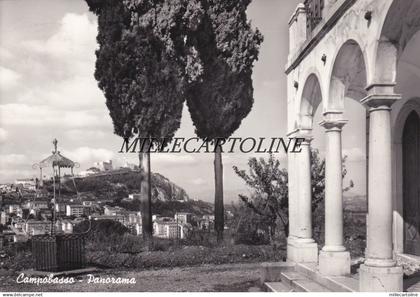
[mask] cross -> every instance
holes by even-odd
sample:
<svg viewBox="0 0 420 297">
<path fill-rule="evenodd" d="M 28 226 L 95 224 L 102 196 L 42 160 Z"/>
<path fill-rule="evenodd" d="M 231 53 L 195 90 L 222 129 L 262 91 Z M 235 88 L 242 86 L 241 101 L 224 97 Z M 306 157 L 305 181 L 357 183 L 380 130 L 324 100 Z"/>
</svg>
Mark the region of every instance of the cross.
<svg viewBox="0 0 420 297">
<path fill-rule="evenodd" d="M 53 143 L 54 147 L 54 153 L 57 152 L 57 143 L 58 143 L 57 139 L 54 139 L 52 143 Z"/>
</svg>

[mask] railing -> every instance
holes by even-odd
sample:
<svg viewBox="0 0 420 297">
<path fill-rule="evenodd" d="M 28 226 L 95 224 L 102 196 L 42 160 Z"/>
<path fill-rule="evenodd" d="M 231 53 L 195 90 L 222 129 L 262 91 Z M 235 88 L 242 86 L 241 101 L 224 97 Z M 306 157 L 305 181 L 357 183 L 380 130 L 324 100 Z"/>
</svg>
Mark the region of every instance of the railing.
<svg viewBox="0 0 420 297">
<path fill-rule="evenodd" d="M 307 15 L 307 34 L 310 35 L 314 28 L 321 22 L 322 18 L 322 13 L 324 6 L 324 0 L 305 0 L 304 4 L 306 9 Z"/>
</svg>

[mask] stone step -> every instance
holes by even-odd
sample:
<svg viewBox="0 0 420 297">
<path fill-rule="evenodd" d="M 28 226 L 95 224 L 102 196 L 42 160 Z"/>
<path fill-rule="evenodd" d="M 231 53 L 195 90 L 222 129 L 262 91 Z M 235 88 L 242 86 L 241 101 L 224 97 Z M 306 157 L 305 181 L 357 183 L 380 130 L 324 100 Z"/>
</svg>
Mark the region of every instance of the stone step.
<svg viewBox="0 0 420 297">
<path fill-rule="evenodd" d="M 302 274 L 295 271 L 290 271 L 286 272 L 282 272 L 280 275 L 281 282 L 282 282 L 291 287 L 293 285 L 293 281 L 298 280 L 306 280 L 307 278 L 303 275 Z"/>
<path fill-rule="evenodd" d="M 298 292 L 332 292 L 329 289 L 312 280 L 306 279 L 302 279 L 298 280 L 294 280 L 292 283 L 293 285 L 293 289 Z"/>
<path fill-rule="evenodd" d="M 288 271 L 294 271 L 295 269 L 295 265 L 294 263 L 286 262 L 267 262 L 261 264 L 261 278 L 260 280 L 262 284 L 266 282 L 279 282 L 280 280 L 280 276 L 281 272 Z"/>
<path fill-rule="evenodd" d="M 282 282 L 275 283 L 289 289 L 288 291 L 307 292 L 326 292 L 330 291 L 325 287 L 319 284 L 314 281 L 309 279 L 302 274 L 298 272 L 294 271 L 286 271 L 281 273 L 280 277 Z M 284 293 L 284 288 L 283 291 Z"/>
<path fill-rule="evenodd" d="M 268 292 L 293 292 L 292 288 L 288 286 L 282 282 L 265 282 L 264 285 L 264 290 Z"/>
<path fill-rule="evenodd" d="M 319 273 L 315 264 L 299 264 L 295 267 L 297 272 L 301 273 L 301 274 L 309 279 L 314 281 L 327 288 L 331 291 L 338 292 L 358 292 L 359 284 L 358 280 L 351 276 L 344 276 L 336 277 L 324 276 Z"/>
</svg>

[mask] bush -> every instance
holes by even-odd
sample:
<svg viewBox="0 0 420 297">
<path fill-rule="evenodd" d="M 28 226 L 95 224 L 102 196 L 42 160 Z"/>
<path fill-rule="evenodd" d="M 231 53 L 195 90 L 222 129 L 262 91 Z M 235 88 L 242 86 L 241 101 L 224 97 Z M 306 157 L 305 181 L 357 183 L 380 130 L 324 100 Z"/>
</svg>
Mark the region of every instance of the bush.
<svg viewBox="0 0 420 297">
<path fill-rule="evenodd" d="M 170 248 L 166 251 L 162 251 L 144 252 L 137 254 L 100 252 L 88 253 L 87 258 L 89 262 L 95 265 L 112 268 L 119 268 L 123 267 L 128 268 L 144 269 L 153 268 L 189 266 L 207 264 L 219 264 L 249 262 L 278 261 L 283 261 L 285 257 L 285 250 L 274 250 L 272 246 L 257 246 L 236 245 L 232 246 L 223 246 L 214 248 L 210 248 L 199 246 L 186 246 L 175 249 Z"/>
</svg>

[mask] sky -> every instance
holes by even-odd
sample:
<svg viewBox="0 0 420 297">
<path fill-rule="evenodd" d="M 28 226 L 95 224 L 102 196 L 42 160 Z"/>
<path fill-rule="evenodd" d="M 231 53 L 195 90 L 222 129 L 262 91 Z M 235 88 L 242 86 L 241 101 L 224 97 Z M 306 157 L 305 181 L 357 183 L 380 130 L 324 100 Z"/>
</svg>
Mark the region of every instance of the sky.
<svg viewBox="0 0 420 297">
<path fill-rule="evenodd" d="M 0 0 L 0 182 L 13 182 L 16 178 L 35 177 L 39 174 L 31 166 L 50 154 L 53 148 L 52 140 L 57 137 L 59 150 L 66 156 L 81 164 L 79 171 L 91 167 L 95 161 L 105 161 L 111 159 L 116 165 L 126 162 L 137 163 L 137 156 L 130 154 L 118 154 L 122 140 L 113 133 L 112 122 L 105 104 L 105 99 L 94 78 L 97 25 L 96 17 L 89 11 L 83 0 Z M 255 65 L 253 78 L 255 103 L 252 110 L 232 137 L 287 137 L 286 76 L 284 72 L 288 51 L 288 21 L 299 0 L 254 0 L 247 11 L 252 24 L 260 30 L 264 36 L 259 58 Z M 212 201 L 214 186 L 213 154 L 159 154 L 152 156 L 152 171 L 161 173 L 186 190 L 191 198 Z M 343 153 L 349 156 L 347 164 L 348 174 L 346 178 L 354 180 L 354 193 L 363 195 L 365 191 L 365 140 L 364 129 L 365 115 L 364 110 L 358 103 L 349 102 L 346 108 L 350 121 L 343 131 Z M 237 193 L 247 191 L 243 182 L 232 170 L 233 164 L 246 170 L 248 158 L 253 154 L 238 154 L 223 155 L 225 202 L 237 201 Z M 187 108 L 184 107 L 181 127 L 177 132 L 176 137 L 194 137 L 194 130 Z M 324 136 L 322 127 L 316 127 L 314 131 L 315 139 L 313 146 L 324 152 Z M 287 167 L 286 155 L 282 154 L 277 156 L 281 161 L 282 166 Z M 314 123 L 321 122 L 321 111 L 317 111 Z"/>
</svg>

